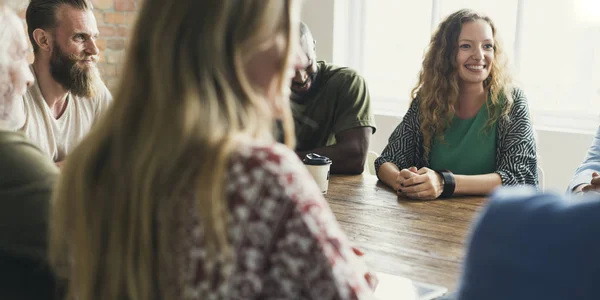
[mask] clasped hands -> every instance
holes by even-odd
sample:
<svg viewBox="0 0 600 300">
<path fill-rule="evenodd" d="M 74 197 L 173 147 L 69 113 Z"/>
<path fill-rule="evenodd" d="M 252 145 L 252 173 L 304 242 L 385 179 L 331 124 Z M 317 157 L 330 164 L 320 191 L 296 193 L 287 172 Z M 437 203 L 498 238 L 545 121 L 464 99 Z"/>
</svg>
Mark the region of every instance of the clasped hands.
<svg viewBox="0 0 600 300">
<path fill-rule="evenodd" d="M 397 177 L 395 186 L 394 187 L 398 194 L 400 194 L 412 199 L 427 200 L 437 199 L 443 191 L 443 179 L 438 173 L 431 169 L 425 167 L 418 169 L 414 166 L 409 168 L 400 170 Z"/>
</svg>

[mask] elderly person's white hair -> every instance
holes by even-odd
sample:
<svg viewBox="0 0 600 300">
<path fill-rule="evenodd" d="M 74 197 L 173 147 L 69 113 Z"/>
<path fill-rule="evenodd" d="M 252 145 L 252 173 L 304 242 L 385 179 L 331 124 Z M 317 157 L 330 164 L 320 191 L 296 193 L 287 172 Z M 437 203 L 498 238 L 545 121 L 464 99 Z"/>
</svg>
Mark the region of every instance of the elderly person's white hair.
<svg viewBox="0 0 600 300">
<path fill-rule="evenodd" d="M 21 29 L 21 21 L 12 9 L 8 6 L 9 4 L 16 5 L 21 1 L 14 1 L 0 0 L 0 92 L 0 130 L 15 130 L 22 126 L 24 119 L 22 109 L 19 109 L 19 104 L 20 97 L 14 94 L 14 86 L 10 71 L 11 67 L 15 63 L 10 54 L 11 47 L 14 47 L 15 36 Z"/>
<path fill-rule="evenodd" d="M 16 10 L 17 11 L 21 9 L 23 9 L 27 6 L 29 1 L 25 0 L 0 0 L 0 6 L 4 6 L 5 5 L 12 9 Z"/>
<path fill-rule="evenodd" d="M 12 62 L 9 51 L 13 43 L 15 31 L 15 21 L 14 23 L 15 14 L 7 5 L 2 3 L 3 0 L 0 0 L 0 42 L 0 66 L 0 97 L 5 97 L 11 84 L 11 80 L 8 68 Z"/>
</svg>

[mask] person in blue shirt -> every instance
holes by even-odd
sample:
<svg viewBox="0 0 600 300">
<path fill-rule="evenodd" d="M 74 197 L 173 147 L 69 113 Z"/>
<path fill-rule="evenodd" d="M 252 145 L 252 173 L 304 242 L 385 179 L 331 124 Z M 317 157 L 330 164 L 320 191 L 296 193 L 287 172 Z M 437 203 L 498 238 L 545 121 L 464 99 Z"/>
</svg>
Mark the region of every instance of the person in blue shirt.
<svg viewBox="0 0 600 300">
<path fill-rule="evenodd" d="M 575 172 L 575 174 L 568 188 L 568 192 L 576 193 L 580 193 L 592 191 L 600 192 L 600 127 L 599 127 L 592 144 L 588 150 L 588 152 L 583 162 Z"/>
<path fill-rule="evenodd" d="M 480 299 L 493 300 L 543 299 L 547 300 L 560 299 L 598 299 L 600 295 L 598 288 L 598 280 L 600 276 L 600 217 L 600 197 L 596 194 L 583 195 L 583 201 L 570 201 L 568 196 L 536 193 L 533 189 L 523 187 L 515 189 L 504 189 L 494 192 L 489 205 L 484 211 L 473 230 L 468 248 L 457 299 L 463 300 Z"/>
</svg>

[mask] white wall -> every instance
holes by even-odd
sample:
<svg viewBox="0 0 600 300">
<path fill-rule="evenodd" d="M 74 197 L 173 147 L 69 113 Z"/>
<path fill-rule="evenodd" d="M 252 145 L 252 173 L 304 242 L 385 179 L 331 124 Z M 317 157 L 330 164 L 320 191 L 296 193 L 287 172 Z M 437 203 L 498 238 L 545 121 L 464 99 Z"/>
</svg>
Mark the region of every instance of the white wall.
<svg viewBox="0 0 600 300">
<path fill-rule="evenodd" d="M 582 133 L 572 132 L 567 132 L 549 128 L 536 128 L 537 139 L 540 164 L 545 174 L 545 189 L 562 193 L 569 183 L 574 171 L 583 159 L 588 148 L 593 139 L 593 132 Z M 317 41 L 317 55 L 319 59 L 338 63 L 346 60 L 339 47 L 334 47 L 334 41 L 338 42 L 344 38 L 335 36 L 336 28 L 340 27 L 339 22 L 349 21 L 344 10 L 350 0 L 305 0 L 302 16 L 303 20 L 310 28 Z M 380 153 L 387 143 L 390 134 L 401 121 L 400 117 L 381 115 L 376 115 L 375 119 L 378 129 L 371 141 L 371 150 Z"/>
<path fill-rule="evenodd" d="M 333 45 L 334 35 L 334 0 L 304 0 L 302 15 L 302 21 L 308 25 L 314 37 L 317 42 L 316 46 L 317 58 L 320 60 L 324 60 L 329 62 L 333 61 L 333 55 L 334 49 Z"/>
</svg>

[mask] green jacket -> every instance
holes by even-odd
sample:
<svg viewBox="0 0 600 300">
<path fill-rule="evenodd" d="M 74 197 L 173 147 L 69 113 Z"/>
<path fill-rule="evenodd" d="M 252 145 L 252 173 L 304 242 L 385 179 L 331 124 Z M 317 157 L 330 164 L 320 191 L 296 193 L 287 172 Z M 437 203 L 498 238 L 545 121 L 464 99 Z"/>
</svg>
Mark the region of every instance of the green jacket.
<svg viewBox="0 0 600 300">
<path fill-rule="evenodd" d="M 48 267 L 47 256 L 47 236 L 48 210 L 52 189 L 59 171 L 51 159 L 19 133 L 13 132 L 0 131 L 0 299 L 52 299 L 55 293 L 54 278 Z"/>
</svg>

